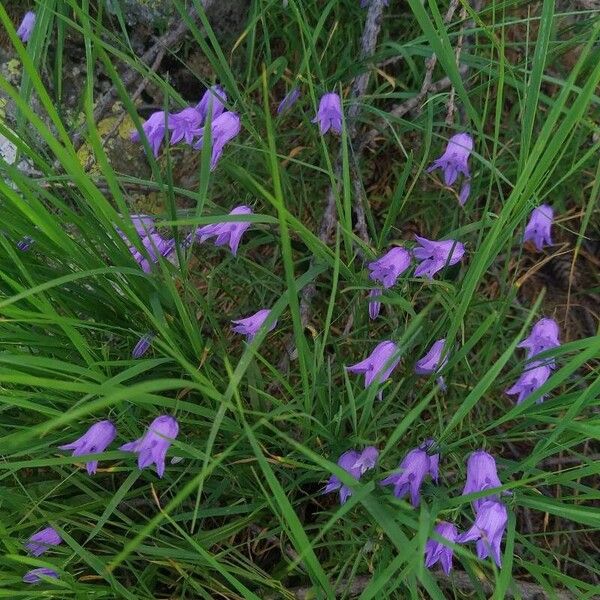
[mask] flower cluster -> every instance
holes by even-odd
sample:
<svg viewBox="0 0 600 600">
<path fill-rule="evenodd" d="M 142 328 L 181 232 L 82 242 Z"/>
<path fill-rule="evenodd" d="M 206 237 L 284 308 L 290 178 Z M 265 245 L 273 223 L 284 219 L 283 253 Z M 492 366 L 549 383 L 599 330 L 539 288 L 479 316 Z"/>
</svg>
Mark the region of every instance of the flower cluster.
<svg viewBox="0 0 600 600">
<path fill-rule="evenodd" d="M 54 528 L 49 526 L 31 535 L 25 546 L 28 553 L 35 557 L 39 557 L 47 552 L 51 547 L 60 545 L 63 541 L 60 535 Z M 43 577 L 47 577 L 58 578 L 58 573 L 50 568 L 43 567 L 30 570 L 22 577 L 25 583 L 33 584 L 41 582 Z"/>
</svg>

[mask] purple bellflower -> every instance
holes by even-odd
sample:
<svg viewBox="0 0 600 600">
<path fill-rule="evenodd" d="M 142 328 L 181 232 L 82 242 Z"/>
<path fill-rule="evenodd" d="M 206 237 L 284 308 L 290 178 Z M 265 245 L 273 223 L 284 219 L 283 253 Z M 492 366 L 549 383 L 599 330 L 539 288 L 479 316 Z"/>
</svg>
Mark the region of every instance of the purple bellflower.
<svg viewBox="0 0 600 600">
<path fill-rule="evenodd" d="M 165 135 L 165 128 L 166 120 L 170 116 L 163 111 L 156 111 L 146 120 L 142 127 L 144 133 L 153 153 L 154 157 L 158 157 L 159 150 Z M 131 133 L 131 140 L 134 142 L 139 142 L 141 138 L 139 132 L 136 130 Z"/>
<path fill-rule="evenodd" d="M 545 383 L 551 374 L 551 369 L 549 365 L 542 364 L 538 362 L 535 362 L 530 364 L 526 370 L 522 374 L 513 386 L 506 390 L 506 395 L 516 395 L 517 399 L 516 403 L 520 404 L 524 401 L 535 391 Z M 542 403 L 546 395 L 542 395 L 537 401 L 537 403 Z"/>
<path fill-rule="evenodd" d="M 140 470 L 154 463 L 156 467 L 156 472 L 161 479 L 165 469 L 165 462 L 166 454 L 173 440 L 177 437 L 179 429 L 177 421 L 174 417 L 166 415 L 162 415 L 154 419 L 142 437 L 137 440 L 121 445 L 120 450 L 128 452 L 133 452 L 138 454 L 138 466 Z"/>
<path fill-rule="evenodd" d="M 429 474 L 433 480 L 437 482 L 438 476 L 439 454 L 427 455 L 427 445 L 431 442 L 427 442 L 416 448 L 411 450 L 401 462 L 397 470 L 389 476 L 381 481 L 381 485 L 393 485 L 394 489 L 393 493 L 397 498 L 401 498 L 410 493 L 411 504 L 416 508 L 420 502 L 420 489 L 425 477 Z"/>
<path fill-rule="evenodd" d="M 134 347 L 132 351 L 132 358 L 137 359 L 143 356 L 148 350 L 150 348 L 155 335 L 154 333 L 148 332 L 141 337 Z"/>
<path fill-rule="evenodd" d="M 560 346 L 559 335 L 559 327 L 555 320 L 548 318 L 542 318 L 534 325 L 529 336 L 520 343 L 517 347 L 522 348 L 526 348 L 527 352 L 527 358 L 530 359 L 543 352 Z M 554 369 L 554 360 L 548 362 L 548 366 Z"/>
<path fill-rule="evenodd" d="M 149 273 L 151 272 L 152 265 L 158 263 L 160 255 L 168 259 L 175 249 L 175 245 L 174 240 L 167 240 L 157 233 L 153 233 L 142 238 L 142 242 L 150 260 L 135 247 L 131 245 L 130 250 L 134 258 L 138 263 L 144 272 Z"/>
<path fill-rule="evenodd" d="M 288 111 L 298 100 L 301 94 L 299 87 L 295 87 L 290 90 L 279 104 L 277 110 L 278 115 Z"/>
<path fill-rule="evenodd" d="M 29 571 L 22 578 L 23 582 L 30 584 L 36 584 L 41 582 L 43 576 L 50 577 L 58 579 L 59 577 L 58 573 L 52 569 L 44 567 L 40 567 Z"/>
<path fill-rule="evenodd" d="M 377 288 L 370 290 L 369 297 L 369 315 L 372 320 L 376 319 L 380 313 L 381 307 L 381 303 L 378 299 L 383 293 L 381 289 Z"/>
<path fill-rule="evenodd" d="M 79 456 L 83 455 L 101 453 L 112 443 L 116 436 L 117 432 L 116 428 L 110 420 L 103 420 L 92 425 L 85 434 L 73 442 L 65 445 L 59 446 L 59 449 L 66 450 L 73 450 L 72 456 Z M 97 469 L 98 461 L 93 460 L 85 464 L 89 475 L 95 474 Z"/>
<path fill-rule="evenodd" d="M 183 140 L 189 145 L 192 145 L 193 140 L 195 133 L 201 125 L 203 118 L 202 114 L 194 107 L 187 107 L 177 113 L 170 114 L 168 118 L 168 127 L 172 132 L 170 143 L 175 144 Z"/>
<path fill-rule="evenodd" d="M 380 384 L 384 382 L 390 377 L 391 373 L 400 361 L 398 345 L 390 341 L 384 341 L 377 345 L 369 357 L 353 365 L 346 367 L 347 372 L 365 374 L 365 388 L 369 387 L 375 380 Z"/>
<path fill-rule="evenodd" d="M 502 485 L 497 474 L 497 469 L 495 460 L 493 456 L 483 450 L 477 450 L 470 455 L 467 464 L 466 482 L 463 490 L 462 495 L 466 495 L 483 491 L 489 489 L 499 487 Z M 482 503 L 489 500 L 498 500 L 498 495 L 491 494 L 488 496 L 477 499 L 472 502 L 475 511 L 477 511 Z"/>
<path fill-rule="evenodd" d="M 35 242 L 35 241 L 32 237 L 28 236 L 24 236 L 16 245 L 17 249 L 21 251 L 21 252 L 25 252 L 29 251 L 32 246 Z"/>
<path fill-rule="evenodd" d="M 62 539 L 57 531 L 53 527 L 48 527 L 37 532 L 31 536 L 25 546 L 28 552 L 33 556 L 38 557 L 45 553 L 51 546 L 55 546 L 62 543 Z"/>
<path fill-rule="evenodd" d="M 211 112 L 211 120 L 213 120 L 220 116 L 225 110 L 225 104 L 227 101 L 227 94 L 221 85 L 213 85 L 205 92 L 200 101 L 195 108 L 201 114 L 201 123 L 205 122 L 208 116 L 209 112 Z"/>
<path fill-rule="evenodd" d="M 215 169 L 222 154 L 224 146 L 230 141 L 238 135 L 241 129 L 241 121 L 237 113 L 226 111 L 211 121 L 211 138 L 212 146 L 210 167 L 211 171 Z M 199 139 L 194 146 L 195 149 L 201 149 L 204 142 L 204 128 L 200 128 L 195 133 L 199 135 Z"/>
<path fill-rule="evenodd" d="M 412 258 L 409 252 L 403 248 L 395 247 L 390 250 L 378 259 L 367 264 L 367 266 L 370 272 L 369 277 L 373 280 L 382 284 L 385 289 L 394 286 L 399 276 L 407 270 L 411 264 Z"/>
<path fill-rule="evenodd" d="M 553 209 L 549 205 L 543 204 L 532 211 L 529 222 L 526 226 L 524 236 L 524 241 L 532 241 L 538 251 L 541 251 L 545 245 L 552 245 L 551 229 L 553 221 Z"/>
<path fill-rule="evenodd" d="M 491 555 L 498 567 L 501 567 L 501 544 L 508 519 L 507 508 L 499 502 L 491 500 L 487 500 L 480 504 L 476 512 L 475 522 L 469 530 L 457 537 L 457 543 L 463 544 L 472 541 L 476 541 L 476 546 L 477 554 L 480 559 L 484 559 Z"/>
<path fill-rule="evenodd" d="M 429 539 L 426 544 L 425 549 L 425 565 L 428 569 L 432 567 L 439 561 L 443 570 L 448 576 L 452 568 L 453 554 L 453 549 L 434 539 Z M 434 531 L 451 543 L 455 543 L 458 533 L 454 524 L 442 521 L 436 527 Z"/>
<path fill-rule="evenodd" d="M 270 309 L 262 309 L 257 312 L 245 318 L 231 321 L 235 326 L 231 329 L 236 333 L 242 334 L 247 336 L 247 342 L 251 342 L 254 338 L 268 317 L 271 311 Z M 276 326 L 278 321 L 274 321 L 267 331 L 272 331 Z"/>
<path fill-rule="evenodd" d="M 16 32 L 17 35 L 21 40 L 24 43 L 28 42 L 34 27 L 36 19 L 36 15 L 33 11 L 28 11 L 24 16 L 22 21 L 19 27 Z"/>
<path fill-rule="evenodd" d="M 465 251 L 464 245 L 454 240 L 433 241 L 416 235 L 416 239 L 419 244 L 413 251 L 413 255 L 421 262 L 415 271 L 415 277 L 424 276 L 431 279 L 433 276 L 447 265 L 451 266 L 457 263 L 463 258 Z"/>
<path fill-rule="evenodd" d="M 326 134 L 330 129 L 337 134 L 341 134 L 342 130 L 342 112 L 340 96 L 336 93 L 326 93 L 321 98 L 318 111 L 316 116 L 312 122 L 319 123 L 320 134 Z"/>
<path fill-rule="evenodd" d="M 218 223 L 202 226 L 196 230 L 196 235 L 201 243 L 215 236 L 215 245 L 220 246 L 228 244 L 233 254 L 236 255 L 241 238 L 245 232 L 252 224 L 247 221 L 226 221 L 228 222 Z M 244 205 L 240 205 L 232 210 L 228 215 L 245 214 L 252 214 L 252 209 Z"/>
<path fill-rule="evenodd" d="M 468 133 L 460 133 L 451 137 L 448 142 L 446 149 L 442 155 L 432 163 L 426 172 L 430 172 L 436 169 L 442 169 L 444 178 L 445 185 L 452 186 L 457 180 L 459 174 L 463 175 L 465 179 L 464 185 L 460 192 L 459 197 L 460 204 L 464 205 L 470 192 L 470 173 L 468 164 L 468 160 L 473 148 L 473 139 Z"/>
<path fill-rule="evenodd" d="M 338 460 L 338 466 L 345 470 L 351 476 L 358 481 L 363 474 L 368 470 L 373 468 L 376 464 L 378 456 L 378 452 L 376 448 L 372 447 L 367 447 L 360 453 L 354 450 L 349 450 L 342 454 Z M 329 480 L 323 492 L 325 494 L 339 490 L 340 500 L 340 504 L 344 504 L 351 495 L 352 491 L 349 487 L 345 486 L 336 475 L 332 475 Z"/>
<path fill-rule="evenodd" d="M 434 342 L 434 343 L 426 354 L 419 360 L 415 363 L 415 372 L 420 375 L 427 375 L 432 374 L 443 368 L 448 361 L 447 355 L 441 365 L 440 363 L 441 355 L 445 343 L 445 339 L 441 339 Z"/>
</svg>

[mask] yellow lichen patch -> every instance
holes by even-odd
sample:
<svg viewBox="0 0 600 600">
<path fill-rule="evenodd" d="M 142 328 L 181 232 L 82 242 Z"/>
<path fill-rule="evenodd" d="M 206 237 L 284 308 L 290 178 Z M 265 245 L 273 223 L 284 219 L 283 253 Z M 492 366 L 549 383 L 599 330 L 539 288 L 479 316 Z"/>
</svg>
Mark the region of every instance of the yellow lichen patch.
<svg viewBox="0 0 600 600">
<path fill-rule="evenodd" d="M 21 67 L 21 63 L 18 59 L 14 58 L 14 59 L 9 60 L 6 64 L 7 71 L 10 76 L 13 77 L 20 75 Z"/>
<path fill-rule="evenodd" d="M 135 126 L 131 117 L 128 114 L 123 120 L 118 130 L 118 134 L 122 139 L 129 140 L 133 131 L 135 131 Z"/>
</svg>

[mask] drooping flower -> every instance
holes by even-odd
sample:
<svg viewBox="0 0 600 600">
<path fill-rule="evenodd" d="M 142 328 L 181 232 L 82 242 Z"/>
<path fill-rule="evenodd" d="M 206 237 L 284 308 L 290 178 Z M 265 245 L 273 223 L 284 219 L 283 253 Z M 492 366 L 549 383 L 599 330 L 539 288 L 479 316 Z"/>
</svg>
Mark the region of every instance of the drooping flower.
<svg viewBox="0 0 600 600">
<path fill-rule="evenodd" d="M 279 104 L 277 110 L 277 114 L 279 115 L 287 111 L 296 103 L 299 98 L 301 94 L 299 87 L 295 87 L 290 90 Z"/>
<path fill-rule="evenodd" d="M 17 35 L 21 40 L 24 43 L 28 42 L 34 27 L 36 19 L 36 15 L 33 11 L 28 11 L 24 16 L 22 21 L 19 27 L 16 32 Z"/>
<path fill-rule="evenodd" d="M 121 450 L 138 454 L 138 466 L 140 470 L 154 463 L 158 476 L 162 478 L 164 471 L 166 454 L 173 440 L 177 437 L 179 429 L 177 421 L 174 417 L 167 415 L 162 415 L 154 419 L 143 436 L 137 440 L 125 444 L 120 447 Z"/>
<path fill-rule="evenodd" d="M 219 85 L 213 85 L 204 93 L 200 101 L 195 108 L 200 114 L 202 118 L 202 124 L 206 121 L 209 113 L 212 109 L 211 116 L 211 120 L 215 119 L 225 111 L 225 104 L 227 101 L 227 95 L 223 87 Z"/>
<path fill-rule="evenodd" d="M 367 266 L 370 271 L 369 277 L 373 280 L 381 283 L 385 289 L 394 286 L 399 276 L 409 268 L 412 260 L 411 254 L 403 248 L 395 247 L 390 250 L 378 259 L 367 264 Z"/>
<path fill-rule="evenodd" d="M 419 244 L 413 251 L 413 255 L 421 262 L 415 271 L 415 277 L 424 276 L 431 279 L 433 276 L 447 265 L 451 266 L 457 263 L 463 258 L 465 251 L 464 245 L 454 240 L 433 241 L 416 235 L 416 239 Z"/>
<path fill-rule="evenodd" d="M 172 239 L 166 239 L 157 233 L 152 233 L 142 238 L 142 242 L 150 260 L 134 246 L 130 246 L 130 250 L 134 258 L 144 272 L 149 273 L 151 272 L 152 265 L 158 263 L 160 255 L 168 259 L 172 255 L 175 250 L 175 241 Z"/>
<path fill-rule="evenodd" d="M 169 115 L 163 111 L 153 112 L 143 125 L 142 128 L 148 142 L 153 152 L 154 158 L 158 157 L 159 150 L 165 135 L 165 126 L 168 119 Z M 139 142 L 141 138 L 138 131 L 134 130 L 131 135 L 131 140 L 134 142 Z"/>
<path fill-rule="evenodd" d="M 377 449 L 373 447 L 367 447 L 360 453 L 352 449 L 343 453 L 338 460 L 337 464 L 349 474 L 353 478 L 358 481 L 365 472 L 375 466 L 378 455 Z M 336 475 L 332 475 L 329 480 L 323 492 L 325 494 L 338 490 L 340 495 L 340 504 L 344 504 L 351 495 L 352 491 L 349 487 L 344 485 Z"/>
<path fill-rule="evenodd" d="M 218 223 L 202 226 L 196 230 L 196 235 L 201 243 L 215 236 L 215 245 L 220 246 L 228 244 L 233 254 L 236 255 L 239 244 L 242 236 L 251 225 L 250 221 L 229 221 Z M 252 214 L 252 209 L 244 205 L 240 205 L 232 210 L 228 215 L 245 214 Z"/>
<path fill-rule="evenodd" d="M 451 137 L 448 142 L 446 149 L 442 155 L 432 163 L 426 172 L 430 172 L 436 169 L 442 169 L 444 178 L 445 185 L 452 186 L 456 181 L 460 173 L 467 180 L 460 193 L 459 198 L 461 205 L 465 202 L 470 191 L 470 186 L 468 182 L 470 175 L 468 160 L 473 148 L 473 139 L 468 133 L 460 133 Z"/>
<path fill-rule="evenodd" d="M 441 354 L 446 340 L 441 338 L 434 343 L 426 354 L 419 360 L 415 363 L 415 372 L 420 375 L 428 375 L 436 372 L 442 369 L 448 361 L 448 356 L 445 357 L 443 363 L 440 365 Z"/>
<path fill-rule="evenodd" d="M 237 136 L 241 129 L 241 121 L 239 117 L 236 113 L 227 111 L 212 120 L 211 125 L 211 141 L 212 145 L 210 166 L 211 171 L 215 169 L 222 154 L 224 146 L 230 141 Z M 202 149 L 204 141 L 204 127 L 194 132 L 199 135 L 199 139 L 194 146 L 195 149 Z"/>
<path fill-rule="evenodd" d="M 62 539 L 57 531 L 51 527 L 47 527 L 37 532 L 31 536 L 25 546 L 28 552 L 33 556 L 38 557 L 45 553 L 51 546 L 61 545 Z"/>
<path fill-rule="evenodd" d="M 139 340 L 134 347 L 132 351 L 132 358 L 137 359 L 144 355 L 148 351 L 156 334 L 150 332 L 143 335 Z"/>
<path fill-rule="evenodd" d="M 463 544 L 472 541 L 476 541 L 476 546 L 477 554 L 480 559 L 484 559 L 491 555 L 498 567 L 501 567 L 501 544 L 508 519 L 507 508 L 499 502 L 491 500 L 487 500 L 480 504 L 476 512 L 475 522 L 469 530 L 457 537 L 457 543 Z"/>
<path fill-rule="evenodd" d="M 109 420 L 104 420 L 94 424 L 79 438 L 73 442 L 58 447 L 62 450 L 73 450 L 72 456 L 78 456 L 91 454 L 102 453 L 112 442 L 116 438 L 117 431 L 113 423 Z M 93 460 L 85 464 L 89 475 L 95 474 L 97 469 L 98 460 Z"/>
<path fill-rule="evenodd" d="M 231 321 L 235 325 L 232 329 L 235 333 L 239 333 L 247 336 L 247 342 L 251 342 L 254 338 L 268 317 L 271 311 L 270 309 L 261 309 L 252 315 L 241 319 Z M 269 327 L 268 331 L 272 331 L 277 325 L 277 321 L 274 321 Z"/>
<path fill-rule="evenodd" d="M 559 327 L 555 320 L 548 318 L 542 318 L 534 325 L 529 336 L 520 343 L 517 347 L 527 349 L 527 358 L 530 359 L 543 352 L 560 346 L 559 335 Z M 547 363 L 552 369 L 554 366 L 554 359 Z"/>
<path fill-rule="evenodd" d="M 23 582 L 30 584 L 36 584 L 41 582 L 43 576 L 55 578 L 59 578 L 58 573 L 52 569 L 44 567 L 40 567 L 29 571 L 22 577 Z"/>
<path fill-rule="evenodd" d="M 506 390 L 506 395 L 518 395 L 516 403 L 520 404 L 524 401 L 535 391 L 545 383 L 551 374 L 551 368 L 547 365 L 536 362 L 530 365 L 522 374 L 513 386 Z M 542 395 L 537 401 L 537 403 L 542 403 L 546 395 Z"/>
<path fill-rule="evenodd" d="M 463 490 L 462 495 L 466 495 L 480 492 L 485 490 L 499 487 L 502 485 L 498 476 L 496 462 L 493 456 L 483 450 L 477 450 L 470 455 L 467 464 L 466 482 Z M 490 500 L 498 500 L 498 495 L 493 494 L 472 501 L 473 506 L 476 511 L 483 502 Z"/>
<path fill-rule="evenodd" d="M 432 538 L 427 541 L 425 548 L 425 564 L 427 568 L 431 568 L 439 561 L 444 571 L 448 576 L 452 568 L 453 549 Z M 442 521 L 436 527 L 434 531 L 451 543 L 455 543 L 458 536 L 458 532 L 454 524 Z"/>
<path fill-rule="evenodd" d="M 379 287 L 374 289 L 370 290 L 369 297 L 370 298 L 369 305 L 369 315 L 372 320 L 376 319 L 380 312 L 381 307 L 381 303 L 378 299 L 383 293 Z"/>
<path fill-rule="evenodd" d="M 524 236 L 524 241 L 532 241 L 538 251 L 541 251 L 545 245 L 552 245 L 552 240 L 551 229 L 554 215 L 552 207 L 543 203 L 532 211 L 529 222 L 526 226 Z"/>
<path fill-rule="evenodd" d="M 195 107 L 187 107 L 177 113 L 170 114 L 168 120 L 168 128 L 172 131 L 170 143 L 175 144 L 183 140 L 189 145 L 192 144 L 195 133 L 201 125 L 203 121 L 203 116 Z"/>
<path fill-rule="evenodd" d="M 331 129 L 334 133 L 341 134 L 342 130 L 342 109 L 340 96 L 336 93 L 326 93 L 321 98 L 318 111 L 316 116 L 311 122 L 319 124 L 320 133 L 324 135 Z"/>
<path fill-rule="evenodd" d="M 17 249 L 23 252 L 25 252 L 29 251 L 31 247 L 35 242 L 35 240 L 30 236 L 25 236 L 20 240 L 18 241 L 16 245 Z"/>
<path fill-rule="evenodd" d="M 397 470 L 389 476 L 381 481 L 381 485 L 393 485 L 394 489 L 393 493 L 397 498 L 401 498 L 410 493 L 411 504 L 416 508 L 420 502 L 420 489 L 425 478 L 429 474 L 433 480 L 437 482 L 438 474 L 439 454 L 427 455 L 427 448 L 422 445 L 410 451 L 401 462 Z"/>
<path fill-rule="evenodd" d="M 353 365 L 346 367 L 347 371 L 365 375 L 365 388 L 369 387 L 373 381 L 377 381 L 379 385 L 388 379 L 394 369 L 400 361 L 399 350 L 398 346 L 394 343 L 390 341 L 384 341 L 377 345 L 369 357 Z"/>
</svg>

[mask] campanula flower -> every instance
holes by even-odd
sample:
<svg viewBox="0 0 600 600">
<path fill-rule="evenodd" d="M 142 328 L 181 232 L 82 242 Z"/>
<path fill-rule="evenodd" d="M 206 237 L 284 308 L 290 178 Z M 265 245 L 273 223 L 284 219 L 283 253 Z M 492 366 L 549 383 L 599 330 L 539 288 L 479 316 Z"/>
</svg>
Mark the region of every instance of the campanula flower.
<svg viewBox="0 0 600 600">
<path fill-rule="evenodd" d="M 231 321 L 235 325 L 232 329 L 235 333 L 239 333 L 247 336 L 247 341 L 251 342 L 254 338 L 270 314 L 270 309 L 262 309 L 257 312 L 245 318 Z M 277 325 L 277 321 L 275 321 L 269 327 L 268 331 L 272 331 Z"/>
<path fill-rule="evenodd" d="M 30 584 L 36 584 L 42 582 L 42 576 L 57 578 L 59 577 L 58 573 L 52 569 L 44 567 L 40 567 L 29 571 L 22 577 L 23 582 Z"/>
<path fill-rule="evenodd" d="M 210 167 L 211 171 L 215 169 L 222 154 L 224 146 L 230 141 L 237 136 L 241 129 L 241 121 L 239 117 L 236 113 L 227 111 L 212 120 L 211 125 L 211 140 L 212 146 Z M 199 139 L 194 146 L 195 149 L 201 149 L 204 142 L 204 127 L 194 132 L 199 135 Z"/>
<path fill-rule="evenodd" d="M 415 372 L 420 375 L 428 375 L 434 373 L 443 368 L 448 361 L 447 355 L 441 365 L 440 364 L 441 354 L 445 343 L 445 339 L 441 339 L 434 342 L 434 343 L 424 357 L 417 361 L 415 365 Z"/>
<path fill-rule="evenodd" d="M 463 544 L 472 541 L 476 541 L 476 546 L 477 554 L 480 559 L 484 559 L 491 555 L 498 567 L 501 567 L 501 544 L 508 519 L 507 508 L 499 502 L 491 500 L 487 500 L 480 504 L 476 512 L 475 522 L 469 530 L 457 537 L 457 543 Z"/>
<path fill-rule="evenodd" d="M 141 252 L 133 246 L 129 247 L 133 256 L 144 272 L 149 273 L 151 272 L 152 265 L 158 263 L 160 255 L 168 259 L 172 255 L 175 250 L 175 242 L 171 239 L 166 239 L 156 232 L 142 238 L 142 242 L 150 260 Z"/>
<path fill-rule="evenodd" d="M 391 373 L 400 361 L 398 345 L 390 341 L 385 341 L 378 344 L 373 351 L 370 356 L 356 364 L 346 367 L 346 370 L 353 373 L 365 374 L 365 388 L 369 387 L 373 381 L 377 380 L 378 385 L 382 383 L 390 377 Z"/>
<path fill-rule="evenodd" d="M 165 129 L 166 121 L 169 117 L 168 114 L 163 111 L 156 111 L 146 120 L 142 127 L 144 133 L 153 153 L 154 157 L 158 157 L 159 150 L 165 135 Z M 134 142 L 140 142 L 140 133 L 136 130 L 131 133 L 131 140 Z"/>
<path fill-rule="evenodd" d="M 376 319 L 380 312 L 381 307 L 381 303 L 378 299 L 383 293 L 381 289 L 375 288 L 370 291 L 369 296 L 369 315 L 372 320 Z"/>
<path fill-rule="evenodd" d="M 202 226 L 196 230 L 196 235 L 201 243 L 215 236 L 215 245 L 220 246 L 228 244 L 233 254 L 236 255 L 241 238 L 245 232 L 252 224 L 247 221 L 226 221 L 228 222 L 218 223 Z M 244 205 L 240 205 L 232 210 L 228 215 L 245 214 L 252 214 L 252 209 Z"/>
<path fill-rule="evenodd" d="M 55 546 L 62 543 L 62 539 L 57 531 L 53 527 L 48 527 L 37 532 L 31 536 L 25 546 L 28 552 L 33 556 L 38 557 L 45 553 L 49 548 L 51 546 Z"/>
<path fill-rule="evenodd" d="M 179 429 L 178 422 L 174 417 L 167 415 L 162 415 L 154 419 L 142 437 L 137 440 L 121 445 L 120 450 L 138 454 L 138 466 L 140 470 L 154 463 L 156 467 L 156 471 L 159 477 L 163 477 L 165 466 L 165 460 L 166 454 L 173 440 L 177 437 Z"/>
<path fill-rule="evenodd" d="M 506 390 L 506 395 L 518 395 L 516 403 L 520 404 L 528 398 L 531 394 L 545 383 L 551 374 L 551 368 L 547 365 L 535 362 L 528 367 L 513 386 Z M 544 395 L 537 400 L 537 403 L 543 403 Z"/>
<path fill-rule="evenodd" d="M 299 98 L 301 94 L 299 87 L 295 87 L 290 90 L 279 104 L 277 110 L 277 114 L 279 115 L 287 111 L 296 103 Z"/>
<path fill-rule="evenodd" d="M 502 485 L 498 476 L 496 462 L 493 456 L 483 450 L 477 450 L 470 455 L 467 464 L 466 482 L 463 490 L 462 495 L 466 495 L 483 491 L 489 489 L 500 487 Z M 498 495 L 490 495 L 485 497 L 473 500 L 473 506 L 476 511 L 482 503 L 488 500 L 498 500 Z"/>
<path fill-rule="evenodd" d="M 453 554 L 453 549 L 434 539 L 429 539 L 426 544 L 425 549 L 425 567 L 430 568 L 439 561 L 445 574 L 448 576 L 452 568 Z M 434 528 L 437 534 L 454 544 L 458 536 L 458 532 L 454 524 L 442 521 Z"/>
<path fill-rule="evenodd" d="M 421 262 L 415 271 L 415 277 L 424 276 L 431 279 L 433 276 L 447 265 L 451 266 L 457 263 L 463 258 L 465 251 L 464 245 L 454 240 L 433 241 L 416 235 L 416 239 L 419 244 L 413 251 L 415 258 Z"/>
<path fill-rule="evenodd" d="M 527 349 L 527 358 L 530 359 L 543 352 L 560 346 L 559 335 L 559 327 L 555 320 L 548 318 L 542 318 L 534 325 L 529 336 L 520 343 L 517 347 Z M 552 369 L 554 366 L 554 361 L 552 360 L 547 363 Z"/>
<path fill-rule="evenodd" d="M 409 268 L 412 260 L 411 254 L 403 248 L 395 247 L 390 250 L 378 259 L 367 264 L 367 268 L 370 270 L 369 278 L 382 284 L 385 289 L 394 286 L 399 276 Z"/>
<path fill-rule="evenodd" d="M 553 209 L 549 205 L 543 204 L 532 211 L 529 222 L 526 226 L 524 236 L 524 241 L 532 241 L 538 251 L 541 251 L 545 245 L 552 245 L 552 240 L 551 229 L 553 221 Z"/>
<path fill-rule="evenodd" d="M 437 482 L 438 475 L 439 455 L 437 454 L 430 456 L 423 445 L 410 451 L 402 461 L 396 471 L 386 478 L 381 481 L 381 485 L 393 485 L 394 489 L 393 493 L 397 498 L 401 498 L 410 493 L 411 504 L 416 508 L 420 502 L 420 489 L 424 480 L 427 475 L 431 476 L 433 480 Z"/>
<path fill-rule="evenodd" d="M 16 32 L 17 35 L 21 40 L 24 43 L 28 42 L 34 27 L 36 19 L 36 15 L 33 11 L 28 11 L 24 16 L 22 21 L 19 27 Z"/>
<path fill-rule="evenodd" d="M 336 93 L 326 93 L 321 98 L 318 111 L 316 116 L 311 122 L 319 124 L 320 133 L 324 135 L 331 129 L 334 133 L 341 134 L 342 130 L 342 112 L 340 96 Z"/>
<path fill-rule="evenodd" d="M 183 140 L 189 145 L 192 145 L 193 140 L 195 133 L 201 125 L 203 118 L 202 114 L 194 107 L 187 107 L 177 113 L 170 114 L 168 118 L 168 129 L 172 131 L 170 143 L 175 144 Z"/>
<path fill-rule="evenodd" d="M 137 359 L 144 355 L 148 351 L 156 334 L 150 332 L 143 335 L 136 344 L 133 349 L 132 354 L 132 358 Z"/>
<path fill-rule="evenodd" d="M 195 108 L 201 114 L 201 122 L 204 123 L 208 116 L 209 112 L 212 108 L 211 117 L 212 121 L 222 114 L 225 110 L 225 104 L 227 101 L 227 95 L 223 87 L 219 85 L 213 85 L 205 92 L 200 101 Z"/>
<path fill-rule="evenodd" d="M 456 181 L 460 173 L 468 181 L 470 177 L 470 173 L 468 164 L 468 160 L 473 148 L 473 139 L 468 133 L 460 133 L 451 137 L 448 142 L 446 149 L 442 155 L 432 163 L 426 172 L 430 172 L 436 169 L 442 169 L 444 178 L 445 185 L 452 186 Z M 459 198 L 461 205 L 465 202 L 470 191 L 470 184 L 469 187 L 463 187 L 460 193 Z"/>
<path fill-rule="evenodd" d="M 365 472 L 375 466 L 378 455 L 377 449 L 373 447 L 368 447 L 361 453 L 354 450 L 349 450 L 342 454 L 338 460 L 338 466 L 345 470 L 351 477 L 358 481 Z M 323 492 L 325 494 L 339 490 L 340 500 L 340 504 L 344 504 L 351 495 L 352 491 L 349 487 L 345 486 L 336 475 L 332 475 L 329 480 Z"/>
<path fill-rule="evenodd" d="M 17 249 L 23 252 L 25 252 L 29 251 L 32 246 L 35 242 L 35 241 L 32 237 L 28 236 L 24 236 L 16 245 Z"/>
<path fill-rule="evenodd" d="M 59 449 L 66 450 L 73 450 L 72 456 L 77 456 L 100 453 L 104 451 L 112 442 L 116 438 L 117 431 L 111 420 L 103 420 L 92 425 L 85 434 L 73 442 L 65 445 L 59 446 Z M 92 460 L 86 464 L 86 468 L 89 475 L 95 474 L 97 469 L 98 461 Z"/>
</svg>

